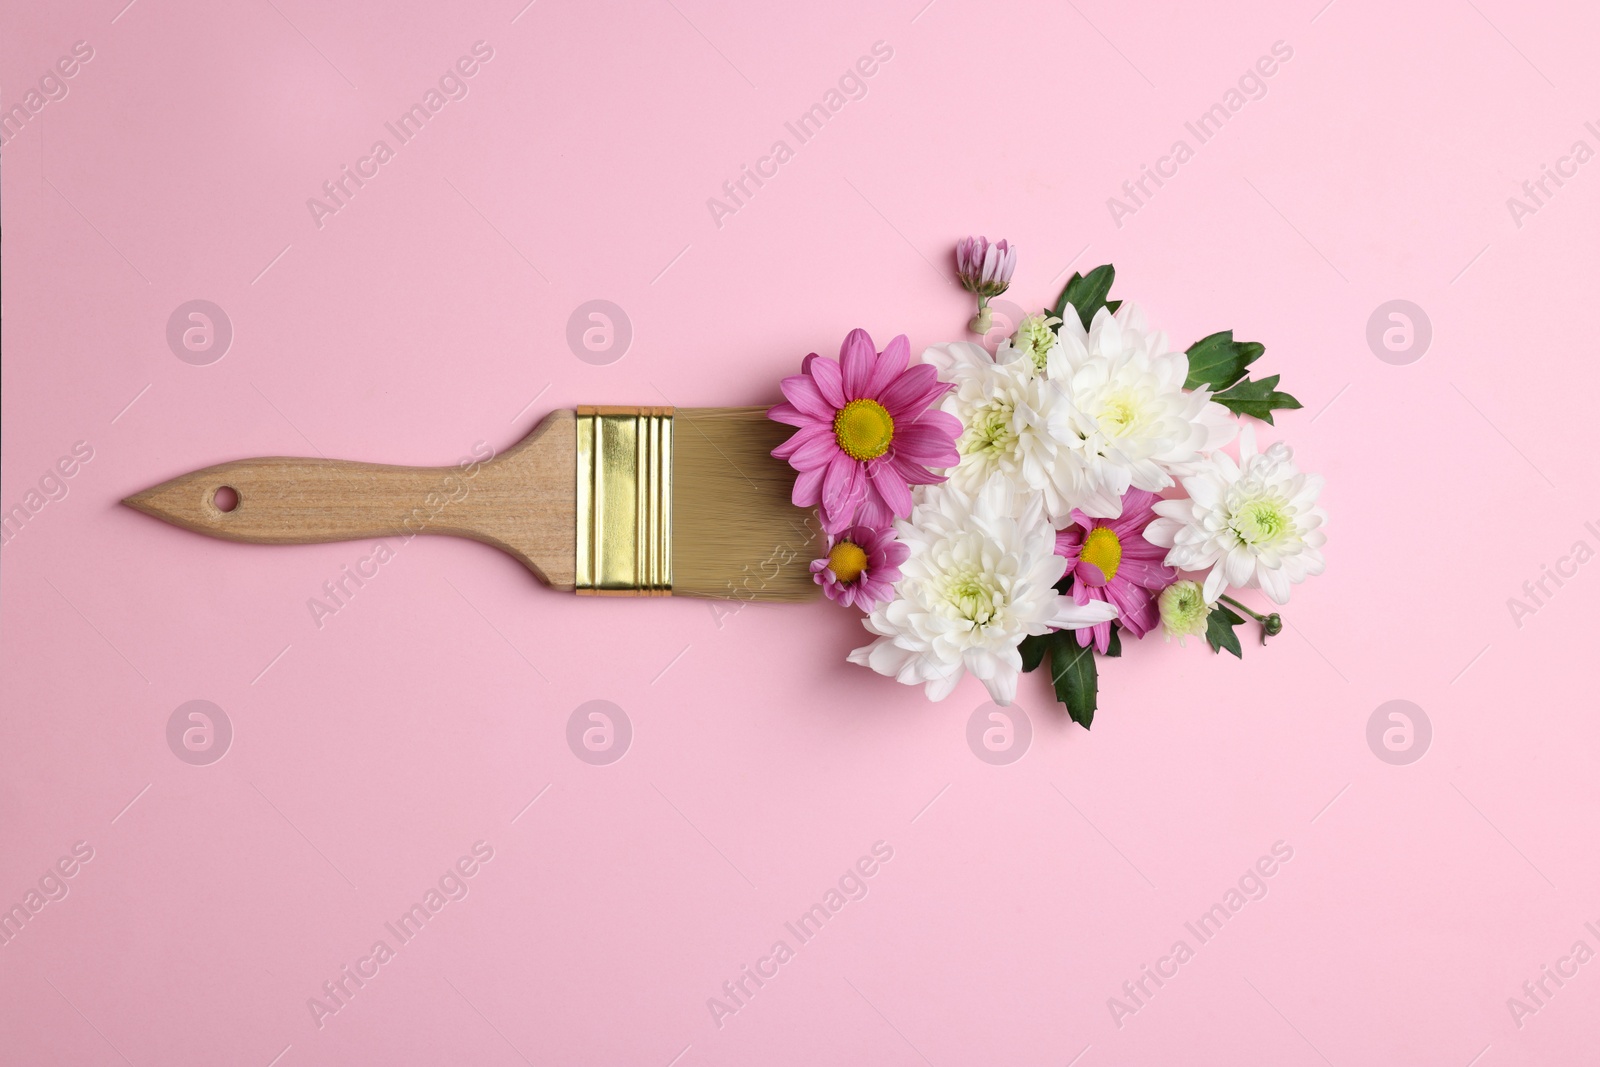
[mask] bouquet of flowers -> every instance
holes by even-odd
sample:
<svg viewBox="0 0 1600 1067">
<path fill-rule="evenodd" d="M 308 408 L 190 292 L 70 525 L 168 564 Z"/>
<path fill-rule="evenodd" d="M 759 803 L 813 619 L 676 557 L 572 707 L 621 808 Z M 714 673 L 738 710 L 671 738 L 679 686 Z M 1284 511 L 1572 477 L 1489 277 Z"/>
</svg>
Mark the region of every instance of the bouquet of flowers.
<svg viewBox="0 0 1600 1067">
<path fill-rule="evenodd" d="M 1273 411 L 1302 406 L 1278 388 L 1279 376 L 1249 377 L 1264 347 L 1218 331 L 1179 352 L 1133 303 L 1108 299 L 1115 271 L 1107 265 L 1070 278 L 1051 308 L 1026 317 L 994 352 L 969 340 L 933 345 L 912 365 L 907 337 L 897 335 L 881 352 L 859 328 L 845 337 L 838 360 L 811 354 L 781 386 L 785 399 L 768 413 L 797 431 L 774 452 L 796 470 L 793 504 L 818 510 L 828 549 L 810 568 L 829 599 L 867 613 L 862 623 L 875 638 L 848 659 L 943 700 L 970 671 L 1002 706 L 1014 700 L 1020 674 L 1047 664 L 1056 694 L 1074 721 L 1090 727 L 1097 704 L 1097 658 L 1120 656 L 1122 635 L 1140 638 L 1160 627 L 1169 640 L 1202 635 L 1214 651 L 1243 655 L 1236 629 L 1248 616 L 1259 625 L 1262 643 L 1282 630 L 1279 614 L 1261 615 L 1227 594 L 1230 589 L 1258 589 L 1279 606 L 1288 602 L 1291 586 L 1323 571 L 1324 513 L 1317 502 L 1323 479 L 1299 471 L 1285 443 L 1258 450 L 1248 418 L 1273 423 Z M 970 329 L 981 336 L 992 328 L 989 300 L 1007 290 L 1017 262 L 1013 246 L 979 237 L 963 240 L 955 251 L 960 281 L 979 301 Z M 1237 459 L 1223 450 L 1237 440 Z"/>
</svg>

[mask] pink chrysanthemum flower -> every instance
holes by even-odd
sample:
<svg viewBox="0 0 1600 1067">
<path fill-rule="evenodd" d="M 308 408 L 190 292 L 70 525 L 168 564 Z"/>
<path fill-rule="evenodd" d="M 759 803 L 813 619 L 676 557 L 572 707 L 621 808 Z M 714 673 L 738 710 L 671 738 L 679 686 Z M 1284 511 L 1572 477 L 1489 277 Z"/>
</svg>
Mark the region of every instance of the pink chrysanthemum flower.
<svg viewBox="0 0 1600 1067">
<path fill-rule="evenodd" d="M 829 536 L 828 555 L 812 562 L 810 568 L 816 582 L 822 586 L 827 597 L 837 602 L 866 611 L 893 598 L 893 584 L 901 578 L 899 567 L 908 557 L 909 547 L 895 540 L 891 530 L 856 525 L 838 536 Z"/>
<path fill-rule="evenodd" d="M 833 535 L 852 525 L 886 528 L 894 518 L 909 516 L 912 506 L 910 485 L 939 483 L 946 479 L 932 470 L 956 465 L 960 458 L 955 442 L 962 429 L 957 417 L 928 408 L 953 387 L 939 381 L 933 365 L 909 366 L 909 343 L 904 335 L 897 336 L 878 354 L 867 332 L 856 328 L 843 341 L 838 362 L 812 353 L 803 361 L 801 374 L 784 378 L 781 388 L 787 400 L 769 409 L 770 418 L 799 429 L 771 454 L 787 460 L 798 473 L 792 495 L 794 505 L 805 508 L 820 505 L 823 528 Z"/>
<path fill-rule="evenodd" d="M 1068 559 L 1068 572 L 1074 576 L 1072 595 L 1080 606 L 1094 599 L 1111 603 L 1118 611 L 1118 622 L 1137 638 L 1160 624 L 1158 593 L 1176 579 L 1176 572 L 1162 562 L 1168 550 L 1147 541 L 1143 531 L 1156 516 L 1153 506 L 1159 499 L 1158 494 L 1131 488 L 1121 499 L 1121 516 L 1114 519 L 1092 518 L 1075 508 L 1071 513 L 1072 524 L 1057 533 L 1056 552 Z M 1092 639 L 1098 652 L 1105 653 L 1110 645 L 1111 622 L 1104 622 L 1076 632 L 1079 645 L 1086 647 Z"/>
</svg>

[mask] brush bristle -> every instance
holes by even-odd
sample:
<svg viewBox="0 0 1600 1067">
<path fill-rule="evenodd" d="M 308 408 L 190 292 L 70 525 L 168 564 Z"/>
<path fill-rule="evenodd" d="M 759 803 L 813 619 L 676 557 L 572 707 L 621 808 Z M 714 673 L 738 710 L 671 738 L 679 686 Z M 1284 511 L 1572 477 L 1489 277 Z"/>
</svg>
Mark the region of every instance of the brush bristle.
<svg viewBox="0 0 1600 1067">
<path fill-rule="evenodd" d="M 765 408 L 679 409 L 674 412 L 672 491 L 672 594 L 735 600 L 794 601 L 810 599 L 820 592 L 809 571 L 810 562 L 821 555 L 824 544 L 815 515 L 790 503 L 795 472 L 770 452 L 790 436 L 794 429 L 768 419 Z"/>
</svg>

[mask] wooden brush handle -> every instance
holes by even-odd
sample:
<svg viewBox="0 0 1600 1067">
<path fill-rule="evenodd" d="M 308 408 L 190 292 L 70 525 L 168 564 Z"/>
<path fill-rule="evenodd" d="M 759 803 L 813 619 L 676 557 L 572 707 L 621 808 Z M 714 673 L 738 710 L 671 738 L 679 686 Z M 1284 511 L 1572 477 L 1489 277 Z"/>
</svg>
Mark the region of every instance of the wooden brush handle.
<svg viewBox="0 0 1600 1067">
<path fill-rule="evenodd" d="M 424 532 L 461 533 L 473 528 L 471 494 L 460 500 L 465 473 L 454 467 L 407 467 L 310 458 L 262 457 L 220 464 L 189 475 L 196 509 L 185 524 L 216 537 L 245 542 L 271 544 L 302 544 L 384 537 Z M 230 488 L 237 493 L 238 505 L 225 512 L 214 501 L 219 490 Z"/>
<path fill-rule="evenodd" d="M 125 500 L 130 506 L 191 530 L 234 541 L 270 544 L 301 544 L 425 534 L 450 534 L 486 542 L 514 555 L 553 588 L 573 589 L 575 550 L 574 422 L 572 412 L 555 412 L 521 442 L 500 456 L 449 467 L 409 467 L 326 459 L 267 457 L 228 462 L 186 474 Z M 237 492 L 237 504 L 226 512 L 217 505 L 219 488 Z"/>
</svg>

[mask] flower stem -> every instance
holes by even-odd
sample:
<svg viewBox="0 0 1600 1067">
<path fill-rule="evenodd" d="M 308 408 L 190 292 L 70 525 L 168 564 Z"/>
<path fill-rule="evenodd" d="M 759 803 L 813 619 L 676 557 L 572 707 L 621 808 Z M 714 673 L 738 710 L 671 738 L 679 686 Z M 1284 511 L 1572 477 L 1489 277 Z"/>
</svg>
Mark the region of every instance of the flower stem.
<svg viewBox="0 0 1600 1067">
<path fill-rule="evenodd" d="M 988 298 L 979 294 L 978 301 L 978 312 L 970 322 L 968 327 L 971 332 L 981 336 L 987 333 L 992 325 L 992 312 L 988 305 Z"/>
<path fill-rule="evenodd" d="M 1265 617 L 1254 611 L 1242 603 L 1224 593 L 1219 599 L 1244 612 L 1259 623 L 1265 624 Z"/>
</svg>

